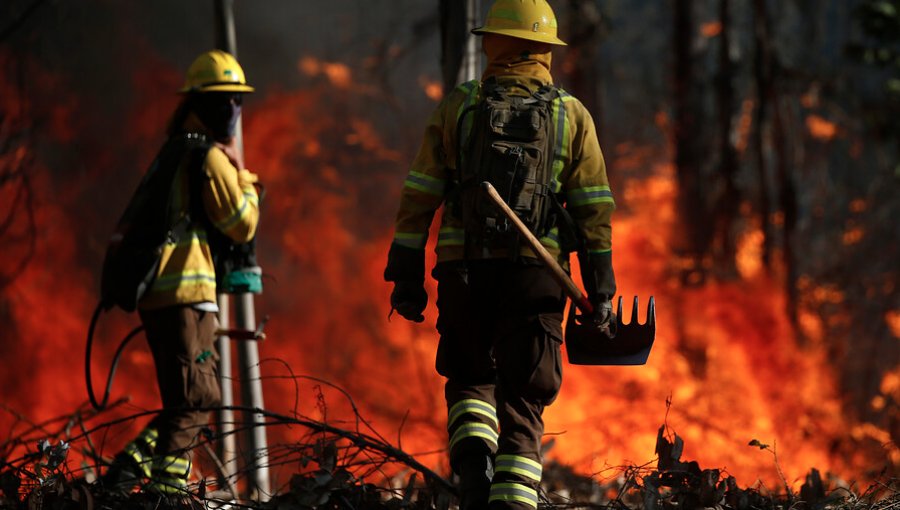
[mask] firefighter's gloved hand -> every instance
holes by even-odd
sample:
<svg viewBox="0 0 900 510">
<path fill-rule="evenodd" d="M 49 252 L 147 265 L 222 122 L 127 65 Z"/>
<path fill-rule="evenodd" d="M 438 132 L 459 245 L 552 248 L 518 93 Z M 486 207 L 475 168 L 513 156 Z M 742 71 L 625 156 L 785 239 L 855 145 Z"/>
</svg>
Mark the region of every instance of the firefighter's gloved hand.
<svg viewBox="0 0 900 510">
<path fill-rule="evenodd" d="M 596 329 L 601 331 L 607 336 L 611 338 L 615 336 L 616 332 L 617 318 L 615 313 L 613 313 L 611 301 L 607 299 L 602 299 L 598 300 L 592 300 L 592 304 L 594 308 L 594 312 L 590 319 L 590 324 Z"/>
<path fill-rule="evenodd" d="M 414 281 L 396 281 L 394 284 L 394 289 L 391 295 L 391 303 L 392 311 L 396 310 L 401 316 L 410 321 L 420 323 L 424 321 L 424 317 L 422 313 L 426 307 L 428 298 L 427 294 L 424 288 L 424 282 Z"/>
</svg>

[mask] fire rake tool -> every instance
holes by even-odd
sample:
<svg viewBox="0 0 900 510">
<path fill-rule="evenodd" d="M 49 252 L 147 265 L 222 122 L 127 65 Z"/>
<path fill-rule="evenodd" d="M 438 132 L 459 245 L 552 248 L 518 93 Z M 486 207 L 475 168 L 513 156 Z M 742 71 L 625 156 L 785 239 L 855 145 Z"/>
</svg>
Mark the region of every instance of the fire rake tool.
<svg viewBox="0 0 900 510">
<path fill-rule="evenodd" d="M 502 198 L 489 182 L 482 182 L 481 186 L 485 192 L 517 229 L 534 253 L 550 270 L 553 277 L 573 302 L 566 325 L 565 338 L 569 363 L 580 365 L 641 365 L 646 363 L 655 338 L 655 300 L 650 296 L 646 321 L 643 325 L 638 322 L 638 299 L 635 295 L 630 323 L 626 324 L 622 322 L 622 296 L 618 300 L 615 328 L 608 334 L 590 325 L 586 319 L 595 311 L 586 295 L 579 289 L 566 272 Z"/>
</svg>

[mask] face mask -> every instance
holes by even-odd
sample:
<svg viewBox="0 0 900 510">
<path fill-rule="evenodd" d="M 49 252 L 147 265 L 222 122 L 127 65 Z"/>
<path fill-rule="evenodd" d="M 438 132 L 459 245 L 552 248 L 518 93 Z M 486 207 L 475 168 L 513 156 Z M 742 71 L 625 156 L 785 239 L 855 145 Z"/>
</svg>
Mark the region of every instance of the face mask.
<svg viewBox="0 0 900 510">
<path fill-rule="evenodd" d="M 238 121 L 240 117 L 242 98 L 240 94 L 228 93 L 205 93 L 198 96 L 195 110 L 202 123 L 211 132 L 216 141 L 226 142 L 233 138 Z"/>
<path fill-rule="evenodd" d="M 241 111 L 241 105 L 232 105 L 231 110 L 231 115 L 227 123 L 227 138 L 229 139 L 234 137 L 235 132 L 238 120 L 240 119 Z"/>
</svg>

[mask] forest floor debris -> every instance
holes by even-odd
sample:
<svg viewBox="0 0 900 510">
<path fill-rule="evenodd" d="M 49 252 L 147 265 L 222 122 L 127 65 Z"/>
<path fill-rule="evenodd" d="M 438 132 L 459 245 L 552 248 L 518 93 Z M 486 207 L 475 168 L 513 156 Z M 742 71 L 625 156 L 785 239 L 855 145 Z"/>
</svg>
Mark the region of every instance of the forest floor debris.
<svg viewBox="0 0 900 510">
<path fill-rule="evenodd" d="M 183 494 L 173 497 L 136 489 L 128 493 L 115 493 L 93 482 L 98 467 L 109 461 L 96 455 L 91 437 L 115 421 L 86 428 L 81 413 L 35 426 L 0 445 L 0 510 L 90 510 L 123 509 L 147 510 L 224 508 L 270 510 L 296 510 L 319 509 L 344 510 L 373 509 L 450 510 L 456 508 L 456 491 L 453 482 L 423 465 L 409 454 L 391 444 L 359 418 L 352 430 L 339 428 L 319 421 L 264 412 L 269 426 L 300 426 L 306 431 L 301 440 L 293 444 L 279 444 L 269 447 L 269 466 L 295 465 L 298 471 L 267 501 L 234 501 L 230 491 L 217 488 L 214 473 L 199 479 Z M 900 479 L 887 477 L 863 490 L 829 478 L 812 469 L 798 492 L 786 482 L 778 490 L 759 485 L 742 489 L 734 478 L 716 469 L 702 469 L 697 462 L 682 460 L 684 441 L 664 424 L 658 432 L 655 460 L 642 466 L 625 466 L 601 477 L 586 476 L 552 460 L 546 463 L 542 485 L 540 509 L 676 510 L 680 509 L 755 510 L 900 510 Z M 84 453 L 87 460 L 73 470 L 68 458 L 73 448 Z M 248 472 L 235 473 L 229 486 L 246 486 Z M 213 455 L 208 443 L 219 438 L 207 430 L 205 448 L 196 455 Z M 770 446 L 753 440 L 749 446 L 770 450 Z"/>
</svg>

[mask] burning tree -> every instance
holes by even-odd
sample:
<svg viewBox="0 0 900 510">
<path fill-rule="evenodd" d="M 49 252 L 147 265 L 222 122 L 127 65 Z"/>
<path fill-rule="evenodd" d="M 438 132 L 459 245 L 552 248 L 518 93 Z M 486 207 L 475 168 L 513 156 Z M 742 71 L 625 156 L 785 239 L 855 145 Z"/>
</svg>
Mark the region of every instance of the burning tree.
<svg viewBox="0 0 900 510">
<path fill-rule="evenodd" d="M 877 16 L 889 2 L 853 2 L 761 1 L 747 2 L 679 1 L 664 6 L 657 2 L 554 2 L 575 48 L 555 59 L 562 85 L 596 101 L 595 115 L 620 208 L 615 219 L 616 265 L 624 294 L 656 295 L 661 309 L 659 339 L 647 368 L 637 371 L 567 367 L 562 396 L 548 411 L 548 430 L 559 431 L 547 457 L 600 480 L 591 490 L 622 478 L 641 484 L 652 472 L 619 469 L 652 458 L 667 396 L 674 401 L 669 419 L 698 465 L 726 469 L 746 486 L 761 477 L 771 487 L 780 483 L 769 451 L 746 445 L 752 439 L 778 446 L 779 463 L 793 492 L 810 468 L 869 480 L 897 466 L 900 313 L 897 279 L 896 133 L 864 120 L 889 110 L 882 75 L 843 56 L 851 35 L 869 40 L 849 5 L 867 6 Z M 436 473 L 447 472 L 439 446 L 446 439 L 439 381 L 432 371 L 436 334 L 385 319 L 388 290 L 381 279 L 396 191 L 421 135 L 416 127 L 440 97 L 435 6 L 408 0 L 386 14 L 376 3 L 335 2 L 321 8 L 321 21 L 297 31 L 305 17 L 247 11 L 242 59 L 261 80 L 260 94 L 246 105 L 247 162 L 271 189 L 260 237 L 260 258 L 272 277 L 260 307 L 272 316 L 264 349 L 267 403 L 291 407 L 321 422 L 353 418 L 353 411 L 336 404 L 322 411 L 309 391 L 299 396 L 279 358 L 296 371 L 339 382 L 381 430 L 402 430 L 403 448 Z M 5 414 L 0 424 L 22 427 L 25 417 L 40 424 L 82 404 L 85 388 L 70 360 L 78 359 L 110 223 L 157 146 L 187 57 L 179 31 L 191 34 L 209 6 L 159 1 L 149 7 L 98 2 L 82 11 L 73 4 L 42 5 L 0 44 L 4 74 L 1 78 L 0 235 L 0 305 L 3 402 L 30 416 Z M 145 390 L 151 359 L 139 347 L 127 350 L 115 392 L 131 394 L 129 406 L 154 410 L 156 396 Z M 715 495 L 727 477 L 693 470 L 675 476 L 656 466 L 660 480 Z M 84 40 L 81 48 L 65 44 L 88 17 L 90 28 L 115 19 L 115 43 Z M 85 85 L 66 63 L 71 57 L 98 75 Z M 290 455 L 296 431 L 283 426 L 272 434 Z M 102 334 L 115 339 L 128 330 L 128 318 L 117 317 Z M 107 366 L 115 345 L 105 341 L 94 363 L 99 374 Z M 14 22 L 33 3 L 12 2 L 0 7 Z M 678 490 L 660 483 L 656 492 L 661 502 Z M 108 437 L 108 450 L 121 445 L 129 431 Z M 282 18 L 292 18 L 291 35 L 278 32 Z M 128 125 L 111 144 L 108 133 Z M 203 33 L 192 44 L 209 45 Z M 136 420 L 122 426 L 135 433 Z"/>
</svg>

